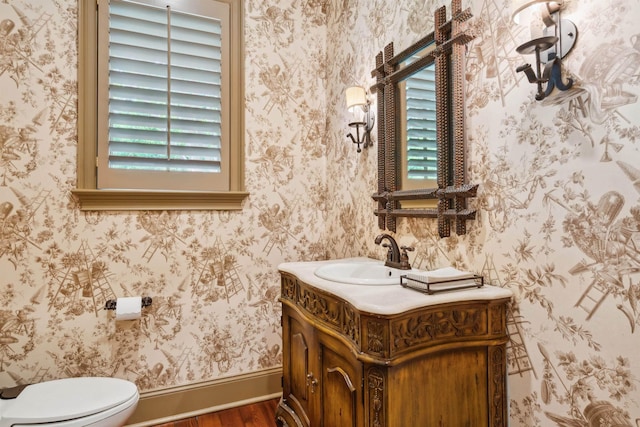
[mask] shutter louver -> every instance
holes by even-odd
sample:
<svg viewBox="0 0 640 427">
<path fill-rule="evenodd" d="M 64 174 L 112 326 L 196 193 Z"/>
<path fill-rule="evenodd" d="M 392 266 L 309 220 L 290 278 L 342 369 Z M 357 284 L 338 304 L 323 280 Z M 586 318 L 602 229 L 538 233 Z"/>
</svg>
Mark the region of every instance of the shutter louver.
<svg viewBox="0 0 640 427">
<path fill-rule="evenodd" d="M 437 180 L 437 150 L 436 117 L 435 70 L 433 64 L 412 75 L 406 82 L 407 138 L 407 179 L 426 180 Z"/>
<path fill-rule="evenodd" d="M 220 173 L 222 160 L 221 73 L 221 25 L 219 20 L 131 2 L 111 0 L 110 4 L 109 67 L 109 168 L 134 170 Z"/>
</svg>

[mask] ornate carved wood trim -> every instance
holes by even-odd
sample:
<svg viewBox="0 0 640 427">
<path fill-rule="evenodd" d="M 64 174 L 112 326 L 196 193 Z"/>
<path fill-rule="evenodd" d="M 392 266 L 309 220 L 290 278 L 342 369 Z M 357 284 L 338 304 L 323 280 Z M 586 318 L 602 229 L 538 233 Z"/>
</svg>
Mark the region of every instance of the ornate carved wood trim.
<svg viewBox="0 0 640 427">
<path fill-rule="evenodd" d="M 504 314 L 506 309 L 503 305 L 492 305 L 490 308 L 490 316 L 489 320 L 490 324 L 490 331 L 492 335 L 499 335 L 507 333 L 506 324 L 506 315 Z"/>
<path fill-rule="evenodd" d="M 369 409 L 369 419 L 373 421 L 369 425 L 376 427 L 384 427 L 386 418 L 384 411 L 385 411 L 385 377 L 383 371 L 378 368 L 370 368 L 367 375 L 368 395 L 369 404 L 367 406 Z"/>
<path fill-rule="evenodd" d="M 426 313 L 408 317 L 391 322 L 391 334 L 393 338 L 392 347 L 392 355 L 415 347 L 426 344 L 432 344 L 444 341 L 457 340 L 463 337 L 477 337 L 488 336 L 488 319 L 487 308 L 467 307 L 469 308 L 441 309 Z"/>
<path fill-rule="evenodd" d="M 505 315 L 507 300 L 483 301 L 442 304 L 396 315 L 380 315 L 361 312 L 347 302 L 301 281 L 294 276 L 283 272 L 281 281 L 282 285 L 281 301 L 290 303 L 323 323 L 326 327 L 347 338 L 353 343 L 355 351 L 360 352 L 363 359 L 387 365 L 396 363 L 396 359 L 417 350 L 429 351 L 431 347 L 459 341 L 465 339 L 471 342 L 479 342 L 497 340 L 506 340 L 506 328 Z"/>
<path fill-rule="evenodd" d="M 368 319 L 364 334 L 366 334 L 366 338 L 367 352 L 378 355 L 382 357 L 388 357 L 387 350 L 389 341 L 386 324 L 376 319 Z"/>
<path fill-rule="evenodd" d="M 286 273 L 281 273 L 281 301 L 289 301 L 294 305 L 302 309 L 312 316 L 322 321 L 331 329 L 350 339 L 359 350 L 360 347 L 360 314 L 356 309 L 346 302 L 332 296 L 298 280 L 295 276 L 290 275 Z"/>
<path fill-rule="evenodd" d="M 488 348 L 489 368 L 488 378 L 489 380 L 489 394 L 491 397 L 492 406 L 490 407 L 489 422 L 490 427 L 507 425 L 507 410 L 505 398 L 506 394 L 506 377 L 504 373 L 506 372 L 506 345 L 501 346 L 493 346 Z"/>
</svg>

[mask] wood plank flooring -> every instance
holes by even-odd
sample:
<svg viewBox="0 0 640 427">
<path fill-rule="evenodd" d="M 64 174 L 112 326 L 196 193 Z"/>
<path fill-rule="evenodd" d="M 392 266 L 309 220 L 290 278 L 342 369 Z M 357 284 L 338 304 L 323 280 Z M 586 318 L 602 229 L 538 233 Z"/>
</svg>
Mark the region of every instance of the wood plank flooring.
<svg viewBox="0 0 640 427">
<path fill-rule="evenodd" d="M 276 427 L 275 418 L 275 412 L 279 399 L 277 398 L 253 404 L 224 410 L 217 412 L 201 415 L 194 417 L 158 425 L 153 427 Z"/>
</svg>

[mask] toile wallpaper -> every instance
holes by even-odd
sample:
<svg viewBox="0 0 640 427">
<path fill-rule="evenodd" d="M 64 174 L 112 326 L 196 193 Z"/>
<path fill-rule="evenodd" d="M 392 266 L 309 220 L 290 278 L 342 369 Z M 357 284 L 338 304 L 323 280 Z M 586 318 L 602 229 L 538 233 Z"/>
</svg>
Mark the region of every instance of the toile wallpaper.
<svg viewBox="0 0 640 427">
<path fill-rule="evenodd" d="M 344 102 L 344 89 L 355 84 L 371 86 L 375 55 L 393 40 L 397 52 L 432 30 L 434 9 L 447 2 L 436 0 L 245 0 L 246 186 L 251 195 L 241 211 L 81 212 L 69 190 L 75 188 L 77 93 L 77 0 L 3 0 L 0 9 L 0 387 L 80 375 L 118 376 L 134 381 L 144 393 L 278 367 L 282 363 L 278 263 L 364 255 L 382 259 L 384 252 L 372 242 L 378 231 L 371 194 L 376 190 L 377 159 L 375 147 L 359 154 L 345 136 L 349 119 Z M 428 269 L 452 265 L 482 273 L 492 284 L 512 289 L 515 298 L 508 320 L 510 339 L 508 350 L 510 414 L 511 426 L 640 426 L 640 130 L 640 36 L 636 23 L 640 17 L 640 0 L 568 0 L 564 16 L 578 26 L 578 42 L 563 64 L 575 83 L 574 90 L 535 102 L 535 86 L 514 68 L 535 59 L 515 53 L 515 48 L 530 37 L 529 29 L 512 24 L 509 12 L 513 0 L 468 0 L 462 6 L 472 8 L 475 39 L 468 45 L 466 69 L 467 127 L 469 181 L 481 184 L 474 204 L 479 213 L 464 235 L 439 240 L 434 220 L 399 220 L 398 241 L 416 247 L 410 258 L 415 267 Z M 103 308 L 106 299 L 137 295 L 153 297 L 139 322 L 122 324 Z"/>
</svg>

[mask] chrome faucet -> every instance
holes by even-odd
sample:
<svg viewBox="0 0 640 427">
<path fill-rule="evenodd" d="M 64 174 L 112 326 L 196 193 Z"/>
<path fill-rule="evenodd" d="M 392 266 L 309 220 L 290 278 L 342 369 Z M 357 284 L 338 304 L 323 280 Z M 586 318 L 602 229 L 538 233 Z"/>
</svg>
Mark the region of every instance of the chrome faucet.
<svg viewBox="0 0 640 427">
<path fill-rule="evenodd" d="M 406 270 L 412 269 L 411 268 L 408 257 L 407 251 L 413 251 L 415 248 L 403 246 L 400 248 L 394 238 L 388 234 L 384 233 L 379 235 L 375 239 L 375 244 L 388 248 L 386 261 L 385 262 L 385 266 Z M 382 243 L 383 240 L 387 240 L 389 243 Z"/>
</svg>

